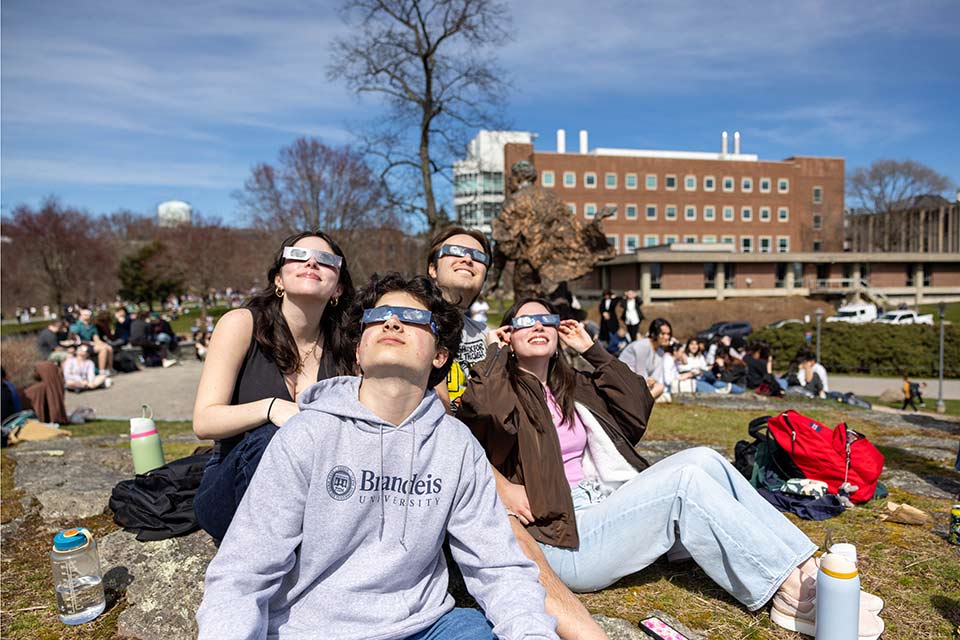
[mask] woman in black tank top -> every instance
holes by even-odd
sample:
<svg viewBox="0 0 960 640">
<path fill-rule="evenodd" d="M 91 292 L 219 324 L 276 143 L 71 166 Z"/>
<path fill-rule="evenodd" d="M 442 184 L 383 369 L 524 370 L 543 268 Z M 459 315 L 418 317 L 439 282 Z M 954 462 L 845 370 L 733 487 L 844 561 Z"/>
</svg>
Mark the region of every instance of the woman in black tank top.
<svg viewBox="0 0 960 640">
<path fill-rule="evenodd" d="M 284 240 L 267 275 L 267 286 L 245 303 L 244 307 L 228 312 L 219 321 L 211 337 L 195 404 L 193 426 L 198 438 L 216 440 L 216 446 L 194 500 L 194 509 L 200 526 L 218 540 L 222 539 L 265 449 L 276 430 L 298 411 L 296 397 L 316 381 L 339 375 L 355 374 L 355 352 L 341 325 L 356 294 L 341 247 L 321 231 L 300 233 Z"/>
</svg>

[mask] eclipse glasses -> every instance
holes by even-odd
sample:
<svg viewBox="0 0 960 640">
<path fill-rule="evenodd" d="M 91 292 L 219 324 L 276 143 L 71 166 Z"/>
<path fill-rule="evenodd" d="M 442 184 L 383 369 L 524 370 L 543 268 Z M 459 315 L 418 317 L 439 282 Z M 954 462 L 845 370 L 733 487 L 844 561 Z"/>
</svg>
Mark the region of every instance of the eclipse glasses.
<svg viewBox="0 0 960 640">
<path fill-rule="evenodd" d="M 317 263 L 335 268 L 340 269 L 342 262 L 342 257 L 324 251 L 299 247 L 289 246 L 283 248 L 283 258 L 291 260 L 306 262 L 312 257 Z"/>
<path fill-rule="evenodd" d="M 560 323 L 560 318 L 559 314 L 551 314 L 540 314 L 516 316 L 512 319 L 511 323 L 512 329 L 524 329 L 532 327 L 538 322 L 543 326 L 559 327 Z"/>
<path fill-rule="evenodd" d="M 453 244 L 445 244 L 440 247 L 437 253 L 438 258 L 445 256 L 463 257 L 468 256 L 474 261 L 489 266 L 489 256 L 480 250 Z"/>
<path fill-rule="evenodd" d="M 437 336 L 438 330 L 436 324 L 432 319 L 432 313 L 426 310 L 414 308 L 398 306 L 389 306 L 385 305 L 370 309 L 365 309 L 363 313 L 362 320 L 363 325 L 374 323 L 383 323 L 395 316 L 404 324 L 416 324 L 426 326 Z"/>
</svg>

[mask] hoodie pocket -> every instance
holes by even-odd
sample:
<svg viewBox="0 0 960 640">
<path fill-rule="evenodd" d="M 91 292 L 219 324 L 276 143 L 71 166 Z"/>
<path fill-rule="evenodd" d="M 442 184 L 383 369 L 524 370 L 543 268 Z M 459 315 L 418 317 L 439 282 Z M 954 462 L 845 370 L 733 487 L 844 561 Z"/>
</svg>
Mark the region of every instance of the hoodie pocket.
<svg viewBox="0 0 960 640">
<path fill-rule="evenodd" d="M 347 636 L 351 630 L 357 630 L 387 627 L 404 622 L 413 613 L 399 593 L 380 593 L 352 591 L 329 586 L 313 585 L 289 610 L 287 625 L 292 629 L 307 629 L 328 628 L 334 622 Z"/>
</svg>

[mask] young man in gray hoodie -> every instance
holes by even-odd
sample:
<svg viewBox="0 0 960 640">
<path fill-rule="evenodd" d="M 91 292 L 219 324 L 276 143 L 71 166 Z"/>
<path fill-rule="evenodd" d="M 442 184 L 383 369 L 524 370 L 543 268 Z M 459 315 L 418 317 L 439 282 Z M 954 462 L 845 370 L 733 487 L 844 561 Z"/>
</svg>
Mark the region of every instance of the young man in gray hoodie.
<svg viewBox="0 0 960 640">
<path fill-rule="evenodd" d="M 406 280 L 395 274 L 373 279 L 359 297 L 350 322 L 359 334 L 357 353 L 362 376 L 332 378 L 308 388 L 298 401 L 301 411 L 280 430 L 269 445 L 206 576 L 204 599 L 197 614 L 201 638 L 356 639 L 555 638 L 555 619 L 547 615 L 535 565 L 524 557 L 514 540 L 484 452 L 463 424 L 448 415 L 432 387 L 445 378 L 452 354 L 458 351 L 462 319 L 427 277 Z M 446 535 L 468 588 L 487 613 L 455 608 L 447 589 L 447 567 L 440 547 Z"/>
</svg>

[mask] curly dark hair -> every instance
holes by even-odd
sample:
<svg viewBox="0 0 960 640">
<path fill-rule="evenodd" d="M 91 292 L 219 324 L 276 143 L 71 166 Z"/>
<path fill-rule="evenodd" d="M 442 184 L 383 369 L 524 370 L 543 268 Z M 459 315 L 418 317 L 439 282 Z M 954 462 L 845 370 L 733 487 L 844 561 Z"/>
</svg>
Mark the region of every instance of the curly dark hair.
<svg viewBox="0 0 960 640">
<path fill-rule="evenodd" d="M 429 388 L 433 388 L 446 378 L 451 365 L 459 350 L 463 325 L 463 317 L 458 308 L 444 299 L 441 291 L 431 279 L 425 276 L 416 276 L 408 280 L 398 273 L 394 272 L 382 276 L 376 273 L 372 275 L 368 284 L 359 291 L 354 304 L 350 311 L 348 329 L 352 344 L 358 345 L 362 331 L 362 314 L 365 309 L 374 308 L 377 302 L 383 295 L 393 292 L 404 292 L 414 297 L 430 311 L 437 328 L 436 342 L 438 346 L 446 349 L 449 355 L 443 367 L 433 368 L 429 378 Z"/>
<path fill-rule="evenodd" d="M 343 290 L 335 305 L 332 300 L 326 306 L 320 321 L 320 328 L 324 341 L 323 348 L 332 354 L 337 372 L 341 375 L 354 375 L 356 371 L 355 349 L 344 332 L 344 321 L 355 297 L 355 291 L 350 274 L 347 260 L 338 244 L 324 232 L 316 230 L 301 232 L 287 237 L 279 247 L 267 275 L 266 285 L 256 294 L 247 300 L 244 306 L 254 311 L 254 322 L 253 335 L 262 352 L 271 357 L 281 372 L 286 375 L 297 371 L 302 365 L 299 351 L 292 333 L 281 311 L 282 299 L 276 296 L 275 278 L 284 264 L 283 250 L 304 238 L 313 236 L 320 238 L 329 244 L 334 253 L 342 258 L 338 281 Z"/>
<path fill-rule="evenodd" d="M 575 411 L 574 391 L 576 383 L 576 376 L 572 368 L 566 361 L 559 352 L 562 348 L 558 339 L 558 352 L 555 357 L 551 359 L 548 369 L 547 383 L 559 406 L 567 423 L 572 425 Z M 541 298 L 528 297 L 517 301 L 504 315 L 500 327 L 509 327 L 521 307 L 528 303 L 538 303 L 545 307 L 549 313 L 558 314 L 558 308 L 550 302 Z M 522 382 L 522 377 L 531 375 L 522 372 L 515 357 L 511 355 L 506 362 L 506 369 L 511 385 L 515 390 Z"/>
</svg>

